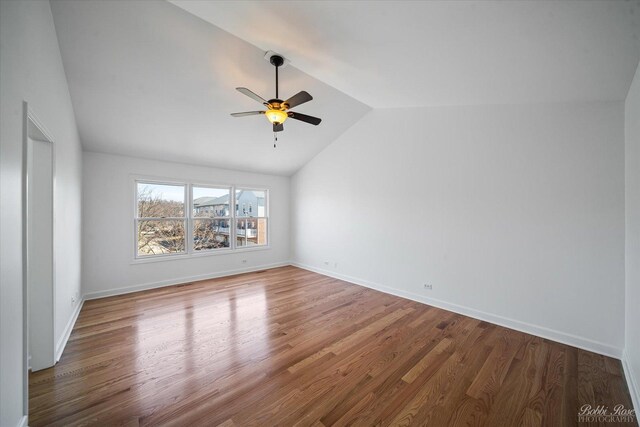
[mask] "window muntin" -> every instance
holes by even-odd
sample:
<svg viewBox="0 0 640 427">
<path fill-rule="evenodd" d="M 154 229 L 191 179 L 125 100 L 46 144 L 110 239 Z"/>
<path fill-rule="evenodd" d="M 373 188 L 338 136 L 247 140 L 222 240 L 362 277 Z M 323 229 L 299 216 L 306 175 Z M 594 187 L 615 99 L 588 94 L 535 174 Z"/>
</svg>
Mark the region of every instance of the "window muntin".
<svg viewBox="0 0 640 427">
<path fill-rule="evenodd" d="M 202 253 L 224 252 L 268 245 L 268 190 L 261 189 L 236 188 L 232 186 L 215 186 L 177 183 L 154 182 L 141 180 L 136 182 L 136 258 L 151 258 L 161 255 L 169 256 L 178 254 L 187 255 Z"/>
</svg>

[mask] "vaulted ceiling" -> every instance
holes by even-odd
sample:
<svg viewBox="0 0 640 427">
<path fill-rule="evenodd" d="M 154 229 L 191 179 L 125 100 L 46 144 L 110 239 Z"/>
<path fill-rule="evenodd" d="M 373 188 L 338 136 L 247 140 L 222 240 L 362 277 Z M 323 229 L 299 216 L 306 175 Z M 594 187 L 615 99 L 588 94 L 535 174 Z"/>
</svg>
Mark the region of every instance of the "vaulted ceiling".
<svg viewBox="0 0 640 427">
<path fill-rule="evenodd" d="M 396 107 L 624 100 L 640 56 L 640 1 L 431 1 L 209 1 L 187 0 L 98 1 L 52 0 L 52 10 L 81 138 L 87 150 L 253 171 L 289 175 L 297 170 L 372 108 Z M 263 57 L 266 50 L 275 50 L 292 61 L 281 73 L 281 94 L 285 97 L 306 89 L 315 99 L 295 110 L 324 118 L 318 127 L 289 120 L 275 150 L 270 126 L 264 117 L 231 118 L 228 113 L 260 109 L 260 105 L 234 91 L 236 86 L 246 86 L 266 98 L 274 96 L 274 69 Z"/>
<path fill-rule="evenodd" d="M 461 1 L 241 1 L 169 0 L 175 4 L 263 49 L 277 49 L 292 58 L 300 69 L 373 107 L 392 107 L 620 100 L 625 98 L 640 56 L 640 1 L 597 1 Z"/>
<path fill-rule="evenodd" d="M 318 127 L 293 120 L 285 122 L 285 131 L 278 134 L 278 146 L 275 150 L 271 125 L 264 116 L 233 118 L 229 113 L 264 109 L 262 105 L 236 91 L 236 87 L 247 87 L 270 100 L 275 94 L 275 68 L 264 59 L 264 51 L 164 1 L 96 1 L 54 0 L 51 5 L 81 140 L 85 150 L 241 170 L 289 175 L 297 170 L 367 112 L 369 107 L 290 65 L 280 70 L 280 93 L 285 99 L 301 90 L 307 90 L 315 99 L 293 110 L 320 117 L 324 120 Z"/>
</svg>

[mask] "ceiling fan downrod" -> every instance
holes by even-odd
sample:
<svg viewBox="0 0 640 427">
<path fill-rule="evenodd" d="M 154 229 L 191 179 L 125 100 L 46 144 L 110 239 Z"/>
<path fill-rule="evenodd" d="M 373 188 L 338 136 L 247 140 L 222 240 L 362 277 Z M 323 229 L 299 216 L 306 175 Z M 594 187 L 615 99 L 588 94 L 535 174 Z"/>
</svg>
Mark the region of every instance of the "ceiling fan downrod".
<svg viewBox="0 0 640 427">
<path fill-rule="evenodd" d="M 273 55 L 270 59 L 270 63 L 275 66 L 275 89 L 276 94 L 275 98 L 279 100 L 279 95 L 278 74 L 278 68 L 284 64 L 284 58 L 278 55 Z"/>
</svg>

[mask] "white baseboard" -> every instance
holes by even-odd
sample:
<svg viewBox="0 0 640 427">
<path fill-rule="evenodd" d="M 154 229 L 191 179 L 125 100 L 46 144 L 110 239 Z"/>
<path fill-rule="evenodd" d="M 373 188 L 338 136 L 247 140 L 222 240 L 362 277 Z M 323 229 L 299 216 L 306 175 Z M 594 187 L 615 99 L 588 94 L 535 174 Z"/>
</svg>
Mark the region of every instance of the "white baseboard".
<svg viewBox="0 0 640 427">
<path fill-rule="evenodd" d="M 58 341 L 56 346 L 55 357 L 55 364 L 59 361 L 62 355 L 72 331 L 84 303 L 85 299 L 81 297 L 79 304 L 77 304 L 75 309 L 66 326 L 62 336 Z"/>
<path fill-rule="evenodd" d="M 147 290 L 191 282 L 210 279 L 263 270 L 291 265 L 289 261 L 262 265 L 232 270 L 228 270 L 214 273 L 178 278 L 120 288 L 88 293 L 84 295 L 84 300 L 89 300 L 119 295 Z"/>
<path fill-rule="evenodd" d="M 17 427 L 28 427 L 28 419 L 27 415 L 24 415 L 18 422 Z"/>
<path fill-rule="evenodd" d="M 631 397 L 635 412 L 638 416 L 640 413 L 640 388 L 636 380 L 637 376 L 628 360 L 628 355 L 625 348 L 622 358 L 622 363 L 625 376 L 628 387 Z"/>
<path fill-rule="evenodd" d="M 429 305 L 512 329 L 593 352 L 618 359 L 622 358 L 622 349 L 614 346 L 571 334 L 485 312 L 468 307 L 431 298 L 364 280 L 296 262 L 291 262 L 291 265 L 321 274 L 342 280 L 386 293 Z"/>
</svg>

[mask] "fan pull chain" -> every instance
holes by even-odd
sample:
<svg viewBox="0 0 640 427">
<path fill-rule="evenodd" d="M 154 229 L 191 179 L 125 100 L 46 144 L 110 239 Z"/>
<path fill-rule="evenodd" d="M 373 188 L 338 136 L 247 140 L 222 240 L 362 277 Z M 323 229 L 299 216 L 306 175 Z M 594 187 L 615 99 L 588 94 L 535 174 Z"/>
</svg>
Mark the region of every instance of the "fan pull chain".
<svg viewBox="0 0 640 427">
<path fill-rule="evenodd" d="M 277 140 L 277 134 L 278 133 L 274 132 L 274 148 L 276 148 Z"/>
</svg>

